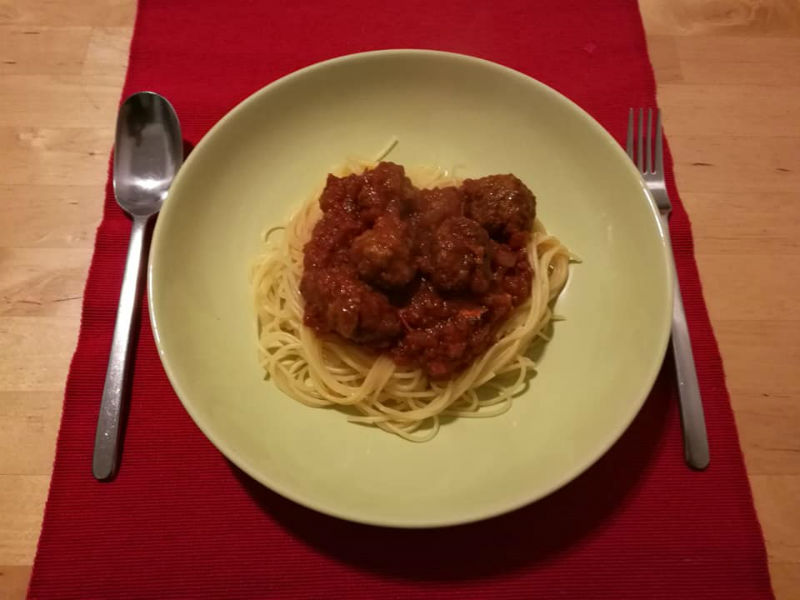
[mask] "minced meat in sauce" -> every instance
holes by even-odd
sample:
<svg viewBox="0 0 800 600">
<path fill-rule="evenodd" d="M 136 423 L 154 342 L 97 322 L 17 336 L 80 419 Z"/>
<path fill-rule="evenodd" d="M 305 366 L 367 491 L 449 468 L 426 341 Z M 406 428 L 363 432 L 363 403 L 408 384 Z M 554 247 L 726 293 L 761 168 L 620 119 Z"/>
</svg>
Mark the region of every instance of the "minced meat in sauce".
<svg viewBox="0 0 800 600">
<path fill-rule="evenodd" d="M 402 166 L 382 161 L 374 169 L 340 178 L 330 174 L 319 201 L 323 213 L 304 249 L 304 269 L 300 290 L 305 302 L 304 322 L 320 336 L 333 335 L 389 355 L 397 364 L 421 368 L 433 379 L 447 379 L 462 370 L 495 342 L 497 330 L 513 309 L 530 297 L 533 274 L 526 250 L 535 216 L 535 197 L 515 175 L 497 175 L 465 180 L 461 186 L 419 190 L 410 183 Z"/>
</svg>

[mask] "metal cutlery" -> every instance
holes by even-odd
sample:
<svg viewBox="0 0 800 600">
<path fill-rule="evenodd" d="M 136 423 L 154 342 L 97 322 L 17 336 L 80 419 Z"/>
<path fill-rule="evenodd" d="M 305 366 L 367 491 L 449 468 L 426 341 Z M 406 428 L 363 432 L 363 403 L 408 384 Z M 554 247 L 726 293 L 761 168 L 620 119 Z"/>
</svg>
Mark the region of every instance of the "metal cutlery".
<svg viewBox="0 0 800 600">
<path fill-rule="evenodd" d="M 147 249 L 146 236 L 149 221 L 160 209 L 171 183 L 183 160 L 181 129 L 174 109 L 165 98 L 152 92 L 139 92 L 128 97 L 121 106 L 118 115 L 114 150 L 113 179 L 114 192 L 118 205 L 133 218 L 127 257 L 96 431 L 93 461 L 93 475 L 100 480 L 109 479 L 115 474 L 118 462 L 122 412 L 129 374 L 129 357 L 131 350 L 131 331 L 139 307 L 141 277 Z"/>
<path fill-rule="evenodd" d="M 674 288 L 671 342 L 677 378 L 684 446 L 685 461 L 691 467 L 700 471 L 709 465 L 710 456 L 703 408 L 683 303 L 673 257 L 673 268 Z M 632 107 L 629 112 L 626 149 L 629 156 L 637 166 L 659 209 L 661 222 L 671 253 L 668 222 L 672 207 L 666 188 L 663 160 L 663 141 L 660 109 L 655 111 L 656 118 L 653 124 L 653 109 L 648 109 L 646 127 L 644 121 L 644 109 L 638 109 L 638 129 L 635 122 L 635 112 Z"/>
</svg>

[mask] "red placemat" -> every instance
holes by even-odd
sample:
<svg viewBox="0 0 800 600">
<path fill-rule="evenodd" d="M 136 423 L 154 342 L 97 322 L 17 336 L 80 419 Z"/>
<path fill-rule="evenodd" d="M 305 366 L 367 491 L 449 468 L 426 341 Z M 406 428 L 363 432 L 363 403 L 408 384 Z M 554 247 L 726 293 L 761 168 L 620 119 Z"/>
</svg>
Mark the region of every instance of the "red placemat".
<svg viewBox="0 0 800 600">
<path fill-rule="evenodd" d="M 91 476 L 92 444 L 130 226 L 113 201 L 109 186 L 85 296 L 81 332 L 68 383 L 52 483 L 29 594 L 31 598 L 191 597 L 258 598 L 496 597 L 633 598 L 772 598 L 764 547 L 745 474 L 719 356 L 700 289 L 688 219 L 679 201 L 668 159 L 674 247 L 697 362 L 711 442 L 712 464 L 703 474 L 685 468 L 671 363 L 667 363 L 646 405 L 627 433 L 603 459 L 572 484 L 542 501 L 505 516 L 470 526 L 424 531 L 391 530 L 351 524 L 306 510 L 259 486 L 225 460 L 202 435 L 181 407 L 162 370 L 144 310 L 138 344 L 122 468 L 114 483 L 99 484 Z M 141 0 L 124 95 L 143 89 L 157 90 L 174 102 L 188 141 L 194 143 L 233 105 L 275 78 L 322 59 L 369 49 L 408 47 L 441 49 L 476 55 L 528 73 L 572 98 L 622 140 L 628 107 L 655 105 L 654 81 L 635 0 L 580 2 L 567 0 L 474 2 L 260 1 Z"/>
</svg>

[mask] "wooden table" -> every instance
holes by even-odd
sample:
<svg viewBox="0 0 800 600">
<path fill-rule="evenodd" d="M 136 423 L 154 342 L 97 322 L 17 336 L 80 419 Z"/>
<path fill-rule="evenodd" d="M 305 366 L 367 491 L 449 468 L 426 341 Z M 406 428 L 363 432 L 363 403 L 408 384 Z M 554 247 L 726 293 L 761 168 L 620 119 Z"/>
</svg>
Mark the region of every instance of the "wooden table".
<svg viewBox="0 0 800 600">
<path fill-rule="evenodd" d="M 800 598 L 800 293 L 800 2 L 796 0 L 640 0 L 659 96 L 676 161 L 678 184 L 693 221 L 697 255 L 710 313 L 720 344 L 755 501 L 766 539 L 774 588 L 779 598 Z M 0 206 L 4 212 L 0 222 L 0 598 L 24 598 L 37 542 L 51 471 L 66 374 L 76 341 L 84 283 L 101 209 L 107 162 L 135 12 L 135 0 L 87 0 L 61 3 L 50 0 L 0 0 Z"/>
</svg>

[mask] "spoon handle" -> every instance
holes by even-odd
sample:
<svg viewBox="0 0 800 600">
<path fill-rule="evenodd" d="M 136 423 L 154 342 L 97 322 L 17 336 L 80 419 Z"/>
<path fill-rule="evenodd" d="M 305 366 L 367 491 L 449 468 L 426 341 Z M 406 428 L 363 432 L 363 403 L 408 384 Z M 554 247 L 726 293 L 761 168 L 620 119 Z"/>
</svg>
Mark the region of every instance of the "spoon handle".
<svg viewBox="0 0 800 600">
<path fill-rule="evenodd" d="M 148 217 L 135 217 L 132 226 L 126 263 L 117 312 L 115 325 L 97 425 L 92 468 L 94 477 L 99 480 L 109 479 L 115 474 L 119 457 L 121 414 L 127 389 L 129 356 L 131 351 L 132 326 L 140 304 L 140 288 L 145 237 Z"/>
</svg>

